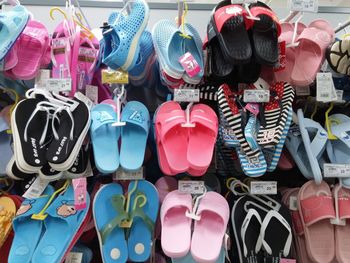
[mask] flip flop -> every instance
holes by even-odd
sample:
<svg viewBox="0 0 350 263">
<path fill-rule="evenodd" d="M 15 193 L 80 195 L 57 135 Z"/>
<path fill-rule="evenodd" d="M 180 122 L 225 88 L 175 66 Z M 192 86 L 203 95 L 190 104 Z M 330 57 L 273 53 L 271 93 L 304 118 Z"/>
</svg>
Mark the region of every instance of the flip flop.
<svg viewBox="0 0 350 263">
<path fill-rule="evenodd" d="M 0 32 L 0 37 L 2 40 L 0 46 L 0 60 L 2 60 L 7 54 L 15 43 L 18 38 L 25 28 L 28 22 L 29 18 L 29 13 L 25 7 L 21 5 L 16 5 L 11 10 L 2 13 L 0 20 L 1 27 Z"/>
<path fill-rule="evenodd" d="M 344 39 L 342 40 L 338 40 L 336 41 L 327 48 L 326 53 L 326 58 L 331 69 L 337 73 L 343 74 L 346 75 L 350 75 L 350 57 L 348 53 L 348 50 L 350 50 L 350 40 L 348 39 Z"/>
<path fill-rule="evenodd" d="M 145 105 L 139 102 L 135 101 L 129 101 L 123 109 L 121 119 L 121 121 L 127 124 L 121 128 L 121 137 L 120 160 L 120 164 L 125 170 L 132 171 L 138 170 L 143 164 L 146 146 L 150 125 L 150 116 L 148 110 Z"/>
<path fill-rule="evenodd" d="M 255 59 L 258 63 L 263 65 L 274 66 L 278 61 L 279 54 L 278 53 L 278 38 L 281 33 L 281 27 L 278 19 L 275 13 L 266 5 L 261 2 L 257 2 L 259 3 L 249 5 L 250 11 L 253 16 L 261 19 L 254 21 L 251 30 L 253 45 L 253 51 Z"/>
<path fill-rule="evenodd" d="M 7 133 L 10 127 L 9 126 L 7 122 L 2 115 L 1 117 L 0 115 L 0 146 L 1 150 L 0 165 L 0 177 L 5 176 L 6 174 L 6 168 L 8 163 L 13 155 L 13 151 L 11 145 L 11 135 Z"/>
<path fill-rule="evenodd" d="M 306 247 L 309 257 L 315 262 L 320 262 L 328 263 L 332 261 L 335 255 L 334 226 L 330 223 L 330 219 L 334 219 L 335 217 L 334 203 L 330 189 L 326 182 L 322 182 L 318 184 L 314 181 L 310 181 L 302 186 L 298 195 L 298 206 L 305 235 Z"/>
<path fill-rule="evenodd" d="M 71 243 L 74 242 L 76 234 L 79 230 L 88 215 L 90 200 L 88 193 L 86 195 L 86 208 L 80 210 L 76 210 L 74 204 L 74 190 L 72 185 L 70 185 L 63 194 L 59 195 L 53 202 L 46 211 L 47 215 L 48 215 L 44 222 L 45 230 L 36 248 L 32 258 L 32 262 L 60 262 L 64 257 Z"/>
<path fill-rule="evenodd" d="M 0 219 L 0 247 L 1 247 L 9 235 L 12 229 L 12 221 L 17 211 L 16 206 L 13 200 L 9 197 L 5 196 L 1 196 L 0 199 L 0 209 L 1 214 Z"/>
<path fill-rule="evenodd" d="M 155 186 L 146 180 L 141 180 L 139 181 L 132 181 L 129 185 L 128 192 L 130 193 L 132 189 L 134 189 L 136 184 L 136 192 L 131 195 L 130 207 L 132 207 L 130 214 L 130 216 L 132 223 L 128 237 L 128 249 L 130 262 L 145 262 L 151 255 L 152 249 L 152 245 L 154 238 L 155 223 L 157 218 L 159 206 L 159 199 L 157 190 Z"/>
<path fill-rule="evenodd" d="M 127 212 L 124 209 L 124 205 L 125 199 L 121 185 L 114 183 L 103 186 L 99 189 L 95 196 L 93 204 L 93 215 L 97 234 L 99 241 L 102 260 L 105 263 L 119 263 L 126 262 L 128 258 L 128 252 L 127 243 L 125 238 L 124 229 L 118 226 L 122 221 L 128 218 Z"/>
<path fill-rule="evenodd" d="M 308 118 L 304 118 L 303 112 L 300 108 L 297 113 L 298 117 L 299 126 L 304 146 L 306 151 L 307 157 L 311 166 L 311 172 L 316 183 L 320 183 L 322 180 L 322 174 L 321 169 L 319 164 L 319 160 L 323 154 L 326 149 L 326 145 L 328 140 L 327 132 L 320 124 Z"/>
<path fill-rule="evenodd" d="M 295 65 L 292 72 L 291 76 L 292 84 L 299 86 L 305 86 L 309 85 L 314 81 L 319 70 L 324 60 L 325 55 L 324 55 L 327 48 L 334 40 L 334 30 L 332 26 L 326 21 L 321 19 L 316 19 L 306 27 L 298 38 L 296 42 L 300 42 L 296 52 Z"/>
<path fill-rule="evenodd" d="M 53 193 L 54 191 L 53 187 L 49 185 L 45 190 L 42 196 L 38 198 L 34 199 L 28 199 L 24 200 L 17 212 L 16 216 L 13 220 L 13 229 L 15 234 L 13 242 L 11 248 L 9 256 L 9 262 L 14 262 L 27 263 L 31 262 L 32 257 L 44 231 L 44 225 L 43 221 L 31 219 L 32 215 L 39 213 L 44 207 Z"/>
<path fill-rule="evenodd" d="M 332 163 L 341 164 L 347 164 L 349 163 L 348 153 L 350 154 L 350 143 L 349 128 L 350 118 L 343 114 L 334 114 L 329 117 L 330 129 L 333 135 L 337 137 L 337 140 L 329 140 L 327 144 L 327 153 L 329 158 Z M 343 186 L 350 187 L 350 178 L 342 178 L 341 181 Z"/>
<path fill-rule="evenodd" d="M 186 212 L 192 212 L 192 198 L 190 194 L 183 194 L 176 190 L 169 193 L 165 198 L 162 204 L 160 213 L 160 217 L 162 226 L 161 239 L 161 243 L 162 249 L 167 256 L 173 258 L 180 258 L 186 256 L 190 250 L 191 244 L 191 228 L 192 222 L 191 218 L 186 216 Z M 177 234 L 181 232 L 181 237 Z"/>
<path fill-rule="evenodd" d="M 282 150 L 279 160 L 277 165 L 279 169 L 284 170 L 290 170 L 294 168 L 295 167 L 295 163 L 292 157 L 286 148 L 285 146 Z M 288 133 L 287 131 L 287 135 L 286 138 L 287 140 Z"/>
<path fill-rule="evenodd" d="M 233 64 L 243 64 L 248 63 L 252 55 L 252 49 L 250 43 L 248 32 L 247 30 L 249 29 L 251 25 L 247 19 L 246 20 L 247 13 L 243 7 L 239 5 L 229 5 L 220 8 L 216 10 L 211 19 L 211 23 L 215 32 L 216 36 L 221 48 L 223 54 L 227 62 L 231 62 Z"/>
<path fill-rule="evenodd" d="M 120 135 L 120 127 L 114 126 L 113 125 L 117 120 L 117 115 L 115 111 L 111 105 L 105 104 L 98 104 L 92 108 L 91 113 L 91 123 L 90 132 L 95 164 L 98 170 L 103 173 L 108 174 L 114 172 L 118 169 L 119 165 L 119 161 L 118 142 Z"/>
<path fill-rule="evenodd" d="M 201 199 L 196 213 L 200 218 L 197 222 L 195 219 L 191 244 L 191 254 L 196 262 L 215 262 L 220 256 L 224 235 L 225 235 L 230 212 L 228 203 L 224 197 L 217 193 L 213 192 L 207 192 Z"/>
<path fill-rule="evenodd" d="M 185 257 L 179 258 L 172 258 L 171 261 L 173 263 L 195 263 L 198 261 L 195 261 L 191 254 L 192 253 L 188 253 Z M 223 246 L 220 253 L 220 255 L 216 261 L 213 262 L 217 263 L 224 263 L 225 261 L 225 249 Z"/>
</svg>

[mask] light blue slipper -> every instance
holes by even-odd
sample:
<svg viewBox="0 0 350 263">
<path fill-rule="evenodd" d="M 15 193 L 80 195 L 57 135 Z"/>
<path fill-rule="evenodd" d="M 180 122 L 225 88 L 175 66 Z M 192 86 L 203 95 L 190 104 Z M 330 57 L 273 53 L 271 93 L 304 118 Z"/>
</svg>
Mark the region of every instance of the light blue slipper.
<svg viewBox="0 0 350 263">
<path fill-rule="evenodd" d="M 104 36 L 105 44 L 103 63 L 114 69 L 113 66 L 118 65 L 125 71 L 129 71 L 134 67 L 137 60 L 140 49 L 139 43 L 142 33 L 147 25 L 149 17 L 149 7 L 145 0 L 135 0 L 133 1 L 129 1 L 120 13 L 123 18 L 117 18 L 108 30 L 104 31 L 103 36 Z M 113 17 L 109 19 L 113 21 Z"/>
<path fill-rule="evenodd" d="M 29 19 L 29 14 L 27 10 L 24 6 L 20 5 L 15 5 L 11 10 L 1 13 L 0 18 L 0 60 L 2 60 L 10 50 L 24 29 Z"/>
<path fill-rule="evenodd" d="M 128 191 L 130 192 L 135 186 L 137 184 L 135 192 L 131 196 L 131 200 L 130 205 L 131 209 L 130 216 L 133 220 L 132 225 L 128 234 L 128 244 L 129 258 L 131 262 L 145 262 L 149 258 L 151 254 L 154 235 L 154 229 L 159 207 L 159 199 L 158 192 L 155 186 L 149 182 L 144 180 L 132 181 L 129 185 Z"/>
<path fill-rule="evenodd" d="M 32 256 L 41 237 L 43 233 L 44 229 L 44 225 L 43 221 L 31 219 L 31 216 L 40 212 L 44 207 L 55 190 L 52 186 L 48 185 L 41 197 L 34 199 L 25 199 L 22 203 L 20 208 L 18 209 L 16 217 L 13 220 L 13 228 L 15 235 L 12 244 L 8 260 L 9 262 L 24 263 L 30 263 Z"/>
<path fill-rule="evenodd" d="M 93 149 L 94 158 L 97 169 L 102 173 L 108 174 L 114 172 L 118 169 L 119 165 L 119 161 L 118 142 L 120 135 L 120 127 L 111 125 L 117 121 L 117 115 L 112 106 L 105 104 L 98 104 L 92 108 L 91 115 L 91 123 L 90 132 Z"/>
<path fill-rule="evenodd" d="M 150 116 L 148 110 L 145 105 L 139 102 L 135 101 L 131 101 L 127 103 L 122 112 L 121 121 L 126 123 L 126 125 L 122 127 L 121 136 L 120 163 L 122 167 L 126 170 L 133 171 L 137 170 L 141 167 L 143 163 L 146 146 L 150 125 Z"/>
<path fill-rule="evenodd" d="M 153 42 L 156 54 L 157 54 L 161 69 L 165 70 L 165 73 L 173 78 L 177 79 L 181 79 L 185 71 L 179 61 L 180 57 L 185 54 L 183 49 L 184 45 L 184 37 L 180 36 L 181 32 L 177 27 L 173 21 L 167 20 L 160 20 L 155 24 L 153 28 L 152 33 Z"/>
<path fill-rule="evenodd" d="M 1 151 L 0 160 L 0 177 L 5 176 L 6 176 L 6 168 L 13 155 L 13 151 L 11 145 L 11 141 L 12 135 L 7 133 L 7 131 L 10 127 L 6 121 L 3 117 L 0 117 L 0 147 Z"/>
<path fill-rule="evenodd" d="M 69 247 L 85 219 L 88 213 L 90 202 L 89 194 L 86 195 L 86 208 L 81 210 L 76 210 L 74 204 L 74 190 L 72 185 L 67 187 L 64 193 L 58 196 L 49 207 L 46 212 L 48 215 L 44 221 L 45 231 L 41 238 L 32 258 L 32 263 L 42 263 L 61 262 Z"/>
<path fill-rule="evenodd" d="M 125 263 L 128 258 L 128 253 L 127 244 L 125 239 L 124 228 L 120 228 L 119 225 L 122 221 L 129 217 L 124 209 L 125 199 L 123 195 L 123 188 L 118 184 L 114 183 L 103 186 L 96 194 L 93 204 L 93 215 L 96 229 L 99 240 L 101 253 L 104 263 Z"/>
<path fill-rule="evenodd" d="M 316 183 L 321 183 L 322 179 L 322 172 L 319 164 L 319 160 L 323 154 L 326 148 L 326 145 L 328 140 L 328 136 L 326 131 L 319 123 L 312 120 L 304 117 L 303 111 L 300 108 L 297 113 L 300 131 L 305 149 L 306 153 L 306 157 L 308 158 L 313 176 Z"/>
</svg>

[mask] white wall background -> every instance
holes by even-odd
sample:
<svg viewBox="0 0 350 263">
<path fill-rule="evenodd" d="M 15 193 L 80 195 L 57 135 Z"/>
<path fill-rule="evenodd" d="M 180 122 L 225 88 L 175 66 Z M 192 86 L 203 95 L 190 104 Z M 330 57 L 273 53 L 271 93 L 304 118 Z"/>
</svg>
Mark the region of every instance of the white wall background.
<svg viewBox="0 0 350 263">
<path fill-rule="evenodd" d="M 113 9 L 109 8 L 87 8 L 83 7 L 83 10 L 92 28 L 101 26 L 107 19 Z M 206 31 L 206 27 L 209 17 L 210 11 L 206 10 L 205 11 L 189 10 L 186 20 L 195 27 L 203 37 Z M 305 14 L 302 20 L 306 25 L 313 20 L 319 18 L 327 19 L 335 28 L 340 23 L 349 19 L 349 14 L 319 13 L 320 14 L 306 13 Z M 33 13 L 35 18 L 45 24 L 48 28 L 52 33 L 58 21 L 52 21 L 49 15 L 50 6 L 34 6 L 26 5 L 29 11 Z M 161 19 L 169 19 L 174 20 L 177 15 L 177 10 L 168 10 L 154 9 L 150 11 L 150 16 L 148 28 L 151 29 L 155 23 Z M 286 17 L 289 12 L 287 8 L 275 8 L 274 10 L 280 18 Z M 60 15 L 57 13 L 58 19 Z M 350 26 L 349 28 L 349 34 L 350 32 Z"/>
</svg>

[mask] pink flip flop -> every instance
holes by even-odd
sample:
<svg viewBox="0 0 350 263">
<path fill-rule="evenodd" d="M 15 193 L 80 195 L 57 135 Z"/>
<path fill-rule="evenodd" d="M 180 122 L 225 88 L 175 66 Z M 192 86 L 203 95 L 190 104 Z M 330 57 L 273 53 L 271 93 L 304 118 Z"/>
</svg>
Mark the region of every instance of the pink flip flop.
<svg viewBox="0 0 350 263">
<path fill-rule="evenodd" d="M 292 157 L 285 147 L 282 151 L 278 164 L 278 167 L 282 170 L 290 170 L 294 168 L 295 167 L 295 163 Z"/>
<path fill-rule="evenodd" d="M 214 192 L 207 192 L 200 201 L 196 214 L 200 216 L 200 219 L 194 223 L 194 227 L 191 245 L 191 254 L 196 262 L 207 263 L 214 263 L 219 257 L 223 242 L 223 239 L 226 232 L 227 225 L 229 218 L 229 206 L 225 198 L 219 194 Z"/>
<path fill-rule="evenodd" d="M 18 54 L 17 56 L 18 48 L 18 41 L 15 42 L 15 43 L 7 54 L 4 59 L 4 66 L 2 69 L 2 71 L 6 71 L 10 70 L 15 67 L 18 63 Z"/>
<path fill-rule="evenodd" d="M 155 117 L 155 132 L 157 145 L 159 165 L 163 173 L 169 175 L 175 175 L 184 172 L 188 170 L 187 152 L 188 142 L 188 129 L 180 125 L 186 122 L 185 113 L 177 102 L 169 101 L 162 104 L 157 110 Z"/>
<path fill-rule="evenodd" d="M 189 129 L 189 137 L 187 153 L 187 159 L 192 170 L 199 170 L 204 174 L 211 162 L 216 141 L 218 130 L 218 119 L 216 114 L 209 106 L 202 104 L 198 104 L 193 106 L 191 110 L 190 117 L 191 123 L 195 124 L 195 127 Z"/>
<path fill-rule="evenodd" d="M 329 220 L 335 218 L 334 201 L 329 187 L 327 183 L 323 181 L 319 185 L 314 182 L 316 181 L 310 181 L 302 186 L 298 195 L 298 207 L 304 231 L 306 244 L 306 249 L 309 256 L 314 262 L 323 263 L 331 263 L 335 255 L 334 227 Z"/>
<path fill-rule="evenodd" d="M 169 257 L 174 258 L 178 258 L 183 257 L 189 252 L 191 243 L 191 229 L 192 219 L 186 216 L 186 212 L 192 212 L 192 198 L 190 194 L 183 194 L 176 190 L 167 195 L 164 200 L 161 208 L 160 215 L 162 227 L 161 238 L 161 242 L 162 248 L 165 254 Z"/>
<path fill-rule="evenodd" d="M 81 28 L 78 26 L 76 26 L 76 31 L 74 36 L 74 40 L 72 48 L 70 64 L 70 73 L 72 82 L 71 91 L 69 96 L 73 98 L 76 91 L 77 91 L 78 81 L 78 76 L 77 78 L 78 72 L 78 68 L 79 50 L 80 48 L 82 35 L 81 34 Z"/>
<path fill-rule="evenodd" d="M 11 74 L 18 79 L 25 80 L 33 79 L 37 74 L 40 68 L 43 57 L 48 47 L 49 43 L 49 36 L 47 28 L 43 24 L 39 22 L 34 20 L 30 20 L 27 25 L 23 32 L 18 40 L 18 51 L 17 49 L 18 62 L 16 66 L 11 69 Z"/>
<path fill-rule="evenodd" d="M 347 189 L 338 185 L 336 185 L 333 189 L 332 193 L 334 198 L 335 198 L 335 202 L 338 202 L 339 219 L 346 221 L 346 226 L 339 225 L 335 225 L 335 252 L 336 258 L 339 263 L 344 263 L 349 262 L 350 242 L 350 228 L 349 221 L 345 220 L 350 219 L 350 189 Z M 336 189 L 339 189 L 338 194 L 336 199 Z"/>
<path fill-rule="evenodd" d="M 299 37 L 298 36 L 297 42 L 301 42 L 300 43 L 296 50 L 296 54 L 295 63 L 291 76 L 292 83 L 296 86 L 306 86 L 311 84 L 315 80 L 317 72 L 319 71 L 325 57 L 325 51 L 330 44 L 334 41 L 334 30 L 330 24 L 325 20 L 321 19 L 317 19 L 310 23 L 308 27 L 304 29 Z"/>
</svg>

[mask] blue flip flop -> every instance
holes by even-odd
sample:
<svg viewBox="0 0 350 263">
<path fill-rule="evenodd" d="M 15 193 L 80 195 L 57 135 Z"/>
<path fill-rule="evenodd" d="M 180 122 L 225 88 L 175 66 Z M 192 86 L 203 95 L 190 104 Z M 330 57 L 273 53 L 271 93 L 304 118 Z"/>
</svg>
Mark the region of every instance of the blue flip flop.
<svg viewBox="0 0 350 263">
<path fill-rule="evenodd" d="M 149 258 L 151 254 L 154 235 L 154 229 L 159 207 L 159 199 L 158 192 L 155 186 L 149 182 L 144 180 L 132 181 L 129 185 L 128 191 L 130 192 L 134 189 L 136 183 L 136 191 L 131 195 L 130 206 L 131 207 L 130 218 L 133 220 L 132 225 L 128 234 L 128 244 L 129 258 L 131 262 L 145 262 Z"/>
<path fill-rule="evenodd" d="M 122 112 L 121 121 L 126 123 L 126 125 L 122 127 L 121 136 L 120 163 L 120 164 L 125 170 L 132 171 L 138 170 L 143 164 L 146 146 L 150 125 L 150 116 L 148 110 L 145 105 L 139 102 L 135 101 L 131 101 L 127 103 Z"/>
<path fill-rule="evenodd" d="M 90 204 L 90 199 L 88 193 L 86 196 L 86 208 L 81 210 L 76 210 L 74 204 L 74 190 L 72 185 L 69 185 L 63 194 L 59 195 L 53 202 L 45 212 L 49 215 L 44 219 L 45 230 L 33 255 L 31 263 L 40 263 L 61 262 L 76 234 L 87 216 Z"/>
<path fill-rule="evenodd" d="M 105 104 L 99 104 L 92 108 L 91 115 L 92 120 L 91 123 L 90 131 L 94 157 L 96 168 L 101 172 L 106 174 L 114 172 L 119 168 L 119 164 L 118 142 L 120 135 L 120 127 L 111 125 L 117 121 L 117 115 L 112 106 Z"/>
<path fill-rule="evenodd" d="M 6 12 L 2 12 L 0 18 L 0 60 L 2 60 L 10 50 L 15 43 L 17 39 L 23 31 L 29 19 L 29 13 L 25 7 L 21 5 L 16 5 L 10 10 Z"/>
<path fill-rule="evenodd" d="M 44 230 L 44 225 L 43 221 L 31 219 L 31 216 L 40 212 L 44 207 L 55 190 L 52 186 L 48 185 L 41 197 L 34 199 L 26 199 L 22 202 L 21 206 L 18 210 L 16 216 L 13 220 L 13 228 L 15 235 L 12 244 L 8 260 L 9 262 L 24 263 L 30 263 L 35 250 Z"/>
<path fill-rule="evenodd" d="M 128 258 L 128 250 L 125 238 L 124 228 L 120 228 L 119 226 L 122 221 L 128 218 L 128 215 L 124 208 L 125 199 L 123 195 L 123 189 L 119 184 L 113 183 L 104 186 L 96 193 L 93 205 L 93 215 L 96 229 L 99 240 L 102 258 L 104 263 L 125 263 Z"/>
<path fill-rule="evenodd" d="M 5 176 L 6 176 L 6 168 L 13 155 L 13 151 L 11 145 L 11 141 L 12 135 L 8 134 L 7 131 L 10 128 L 6 121 L 3 117 L 0 117 L 0 147 L 1 151 L 0 162 L 0 177 Z"/>
</svg>

